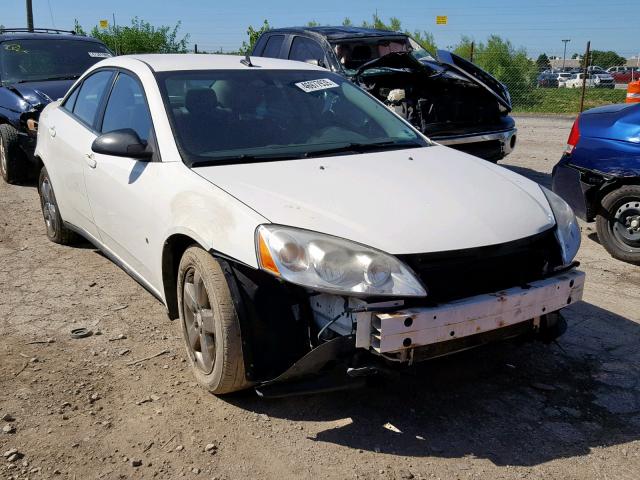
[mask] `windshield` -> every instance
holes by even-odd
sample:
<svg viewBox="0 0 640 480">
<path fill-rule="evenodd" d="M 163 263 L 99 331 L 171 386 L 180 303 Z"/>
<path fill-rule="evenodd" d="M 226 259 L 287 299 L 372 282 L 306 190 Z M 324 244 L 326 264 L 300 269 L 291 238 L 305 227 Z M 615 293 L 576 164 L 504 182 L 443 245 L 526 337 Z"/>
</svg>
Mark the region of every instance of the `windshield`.
<svg viewBox="0 0 640 480">
<path fill-rule="evenodd" d="M 371 37 L 372 38 L 354 39 L 350 39 L 332 42 L 331 44 L 338 60 L 348 75 L 353 75 L 362 65 L 391 53 L 398 52 L 409 52 L 418 60 L 422 59 L 434 61 L 434 57 L 410 37 L 397 37 L 390 39 Z"/>
<path fill-rule="evenodd" d="M 156 74 L 174 132 L 184 160 L 189 166 L 258 161 L 332 155 L 343 153 L 419 147 L 429 145 L 413 128 L 389 111 L 386 107 L 340 76 L 325 71 L 261 70 L 256 68 L 247 70 L 220 70 L 165 72 Z"/>
<path fill-rule="evenodd" d="M 111 56 L 111 52 L 101 43 L 77 40 L 48 39 L 38 39 L 8 40 L 0 43 L 0 69 L 1 81 L 6 84 L 21 82 L 76 78 L 92 65 L 103 58 Z"/>
</svg>

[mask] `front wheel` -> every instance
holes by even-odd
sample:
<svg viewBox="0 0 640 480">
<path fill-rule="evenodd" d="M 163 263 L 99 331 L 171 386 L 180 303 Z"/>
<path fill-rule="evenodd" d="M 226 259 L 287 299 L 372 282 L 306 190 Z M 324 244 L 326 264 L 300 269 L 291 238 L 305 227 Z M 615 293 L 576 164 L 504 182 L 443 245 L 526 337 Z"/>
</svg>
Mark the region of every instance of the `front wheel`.
<svg viewBox="0 0 640 480">
<path fill-rule="evenodd" d="M 9 124 L 2 124 L 0 127 L 0 174 L 5 181 L 10 184 L 15 184 L 25 180 L 26 176 L 26 160 L 23 153 L 20 149 L 18 143 L 18 133 L 16 129 Z"/>
<path fill-rule="evenodd" d="M 615 258 L 629 263 L 640 264 L 640 185 L 627 185 L 611 192 L 602 199 L 602 211 L 596 218 L 597 233 L 601 243 L 610 254 Z"/>
<path fill-rule="evenodd" d="M 199 247 L 195 246 L 187 249 L 180 262 L 177 283 L 180 321 L 186 348 L 193 373 L 200 384 L 214 394 L 224 394 L 244 389 L 252 385 L 246 379 L 240 327 L 232 296 L 223 271 L 219 263 L 207 252 Z"/>
</svg>

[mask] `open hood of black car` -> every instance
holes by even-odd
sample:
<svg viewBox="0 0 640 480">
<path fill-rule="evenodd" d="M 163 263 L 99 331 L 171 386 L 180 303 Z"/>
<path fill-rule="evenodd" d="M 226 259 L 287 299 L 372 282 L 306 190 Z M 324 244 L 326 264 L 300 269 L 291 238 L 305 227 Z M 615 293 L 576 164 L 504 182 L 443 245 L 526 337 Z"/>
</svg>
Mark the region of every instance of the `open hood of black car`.
<svg viewBox="0 0 640 480">
<path fill-rule="evenodd" d="M 463 76 L 483 87 L 495 96 L 502 106 L 508 111 L 512 110 L 511 100 L 507 88 L 498 80 L 487 72 L 465 59 L 448 51 L 437 50 L 437 59 L 439 63 L 450 67 Z"/>
<path fill-rule="evenodd" d="M 63 97 L 74 82 L 74 80 L 56 80 L 52 81 L 38 81 L 17 83 L 7 86 L 34 107 L 40 105 L 44 105 Z"/>
<path fill-rule="evenodd" d="M 448 51 L 438 50 L 437 55 L 437 60 L 419 60 L 409 52 L 393 52 L 368 62 L 361 66 L 355 73 L 356 80 L 366 71 L 379 68 L 402 69 L 409 69 L 415 71 L 423 71 L 428 74 L 432 74 L 444 68 L 449 69 L 466 79 L 485 89 L 495 97 L 502 107 L 509 113 L 512 109 L 510 97 L 508 91 L 504 85 L 488 73 L 470 62 Z"/>
</svg>

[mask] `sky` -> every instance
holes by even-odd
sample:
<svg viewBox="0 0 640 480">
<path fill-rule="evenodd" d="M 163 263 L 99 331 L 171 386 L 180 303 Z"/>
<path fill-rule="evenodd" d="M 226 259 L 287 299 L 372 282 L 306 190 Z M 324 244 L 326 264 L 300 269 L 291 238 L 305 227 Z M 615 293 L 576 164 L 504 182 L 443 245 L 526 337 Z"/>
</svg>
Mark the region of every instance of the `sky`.
<svg viewBox="0 0 640 480">
<path fill-rule="evenodd" d="M 199 50 L 236 50 L 247 37 L 246 30 L 249 25 L 259 27 L 266 18 L 273 27 L 302 25 L 312 19 L 322 24 L 339 24 L 348 16 L 356 26 L 376 12 L 384 21 L 393 16 L 401 19 L 403 28 L 425 30 L 432 33 L 439 48 L 446 48 L 456 44 L 464 34 L 477 41 L 483 41 L 493 33 L 511 41 L 515 47 L 525 47 L 529 56 L 534 57 L 541 53 L 563 56 L 563 39 L 570 39 L 566 55 L 584 52 L 588 40 L 592 41 L 592 49 L 613 50 L 626 57 L 638 56 L 640 52 L 640 22 L 638 18 L 639 0 L 448 0 L 325 0 L 312 2 L 305 0 L 272 0 L 254 1 L 244 0 L 210 1 L 182 0 L 178 1 L 148 0 L 33 0 L 35 27 L 73 28 L 74 18 L 88 31 L 102 19 L 112 20 L 113 13 L 118 24 L 129 23 L 132 17 L 138 16 L 154 25 L 173 25 L 178 21 L 182 22 L 181 33 L 190 33 L 190 45 L 198 44 Z M 0 23 L 7 27 L 26 26 L 25 0 L 1 0 Z M 448 25 L 436 25 L 437 15 L 447 15 Z"/>
</svg>

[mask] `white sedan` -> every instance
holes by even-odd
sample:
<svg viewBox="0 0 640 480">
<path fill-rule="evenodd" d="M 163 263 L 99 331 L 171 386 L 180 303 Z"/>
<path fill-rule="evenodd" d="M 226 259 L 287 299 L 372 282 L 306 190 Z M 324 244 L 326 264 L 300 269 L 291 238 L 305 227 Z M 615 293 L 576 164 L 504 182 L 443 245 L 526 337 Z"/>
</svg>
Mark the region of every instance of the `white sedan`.
<svg viewBox="0 0 640 480">
<path fill-rule="evenodd" d="M 47 106 L 40 117 L 36 154 L 43 164 L 38 186 L 48 238 L 67 245 L 82 235 L 166 305 L 170 317 L 179 319 L 193 372 L 201 384 L 218 395 L 255 385 L 261 395 L 276 396 L 352 385 L 382 367 L 436 357 L 496 340 L 522 336 L 550 340 L 562 333 L 565 324 L 558 310 L 581 299 L 584 279 L 573 261 L 580 244 L 580 231 L 570 207 L 554 193 L 506 169 L 434 143 L 363 90 L 338 75 L 309 64 L 264 58 L 204 55 L 138 55 L 105 59 L 86 72 L 62 99 Z"/>
</svg>

